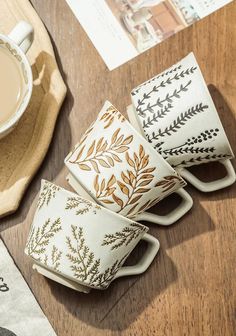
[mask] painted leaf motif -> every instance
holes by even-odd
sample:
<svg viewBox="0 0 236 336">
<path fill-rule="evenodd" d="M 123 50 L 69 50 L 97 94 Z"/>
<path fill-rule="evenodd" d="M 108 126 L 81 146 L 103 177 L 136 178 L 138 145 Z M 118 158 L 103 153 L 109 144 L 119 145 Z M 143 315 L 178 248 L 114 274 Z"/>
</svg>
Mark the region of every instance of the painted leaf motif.
<svg viewBox="0 0 236 336">
<path fill-rule="evenodd" d="M 81 170 L 90 171 L 91 171 L 91 169 L 88 165 L 84 164 L 78 164 L 78 165 Z"/>
<path fill-rule="evenodd" d="M 123 208 L 123 201 L 119 198 L 113 193 L 112 196 L 113 200 L 122 208 Z"/>
<path fill-rule="evenodd" d="M 128 137 L 122 142 L 122 145 L 126 145 L 130 144 L 133 140 L 133 136 L 132 135 Z"/>
<path fill-rule="evenodd" d="M 86 145 L 83 145 L 79 152 L 77 156 L 76 161 L 80 161 L 79 160 L 81 157 L 83 153 L 85 146 Z"/>
<path fill-rule="evenodd" d="M 130 204 L 134 204 L 139 201 L 142 196 L 143 195 L 139 195 L 135 197 L 130 201 Z"/>
<path fill-rule="evenodd" d="M 99 176 L 98 175 L 95 177 L 94 184 L 94 188 L 97 194 L 99 192 L 99 188 L 98 179 Z"/>
<path fill-rule="evenodd" d="M 129 190 L 126 186 L 126 185 L 119 181 L 117 181 L 118 184 L 121 190 L 125 195 L 129 196 Z"/>
<path fill-rule="evenodd" d="M 113 144 L 114 143 L 115 143 L 117 139 L 118 135 L 120 131 L 120 128 L 118 128 L 114 133 L 111 140 Z"/>
<path fill-rule="evenodd" d="M 110 166 L 105 160 L 101 159 L 98 160 L 98 161 L 100 165 L 106 168 L 110 168 Z"/>
<path fill-rule="evenodd" d="M 114 204 L 114 202 L 108 199 L 105 199 L 101 201 L 104 203 L 107 204 Z"/>
<path fill-rule="evenodd" d="M 112 175 L 108 182 L 108 187 L 111 188 L 109 187 L 113 186 L 116 181 L 116 179 L 114 175 Z"/>
<path fill-rule="evenodd" d="M 95 148 L 95 139 L 92 144 L 89 148 L 87 153 L 87 157 L 90 157 L 88 156 L 92 155 L 93 152 Z"/>
<path fill-rule="evenodd" d="M 118 153 L 124 153 L 125 152 L 130 148 L 126 146 L 122 146 L 114 150 Z"/>
<path fill-rule="evenodd" d="M 134 162 L 130 157 L 127 151 L 126 154 L 126 159 L 129 165 L 134 168 L 135 166 Z"/>
<path fill-rule="evenodd" d="M 149 191 L 151 189 L 140 188 L 138 189 L 137 189 L 136 193 L 145 193 Z"/>
</svg>

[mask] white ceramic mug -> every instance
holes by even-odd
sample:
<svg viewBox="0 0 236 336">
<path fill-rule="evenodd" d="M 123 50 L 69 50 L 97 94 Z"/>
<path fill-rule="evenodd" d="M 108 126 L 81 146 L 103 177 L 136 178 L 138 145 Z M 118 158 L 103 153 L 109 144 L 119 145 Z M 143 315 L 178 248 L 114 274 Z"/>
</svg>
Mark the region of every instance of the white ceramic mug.
<svg viewBox="0 0 236 336">
<path fill-rule="evenodd" d="M 24 80 L 24 85 L 22 97 L 23 97 L 19 107 L 8 121 L 0 126 L 0 138 L 2 138 L 11 132 L 15 127 L 25 111 L 29 103 L 32 93 L 33 83 L 31 66 L 30 65 L 25 54 L 26 54 L 32 43 L 33 39 L 33 28 L 28 22 L 20 21 L 16 26 L 11 32 L 8 36 L 0 34 L 0 48 L 6 48 L 11 53 L 20 64 L 20 66 Z"/>
<path fill-rule="evenodd" d="M 46 181 L 42 181 L 36 212 L 33 221 L 26 246 L 25 253 L 32 258 L 35 262 L 54 274 L 58 274 L 58 278 L 53 279 L 61 283 L 61 279 L 65 282 L 68 280 L 86 287 L 100 289 L 106 289 L 114 279 L 121 277 L 140 274 L 146 271 L 155 257 L 159 249 L 159 243 L 157 239 L 147 233 L 148 228 L 131 220 L 119 215 L 77 195 Z M 141 259 L 136 265 L 123 267 L 124 262 L 141 239 L 147 242 L 148 246 Z"/>
<path fill-rule="evenodd" d="M 176 172 L 131 125 L 124 117 L 110 102 L 106 102 L 93 125 L 87 130 L 80 142 L 70 154 L 65 158 L 65 163 L 70 172 L 68 180 L 73 188 L 80 194 L 87 198 L 91 197 L 99 203 L 113 211 L 138 221 L 143 220 L 162 225 L 169 225 L 174 223 L 186 213 L 192 206 L 192 200 L 188 193 L 181 187 L 187 185 L 182 178 Z M 158 202 L 169 195 L 174 192 L 178 193 L 182 200 L 181 204 L 174 210 L 165 216 L 161 216 L 147 212 L 146 211 Z"/>
<path fill-rule="evenodd" d="M 220 189 L 229 186 L 235 182 L 235 173 L 230 160 L 234 157 L 233 153 L 202 74 L 193 52 L 179 62 L 159 75 L 140 85 L 131 92 L 132 105 L 128 107 L 128 111 L 129 119 L 133 126 L 143 134 L 149 142 L 168 162 L 172 167 L 178 171 L 180 175 L 197 188 L 204 192 L 208 192 Z M 201 181 L 186 168 L 190 166 L 206 163 L 213 161 L 218 161 L 226 167 L 227 174 L 224 178 L 209 182 L 205 182 Z"/>
</svg>

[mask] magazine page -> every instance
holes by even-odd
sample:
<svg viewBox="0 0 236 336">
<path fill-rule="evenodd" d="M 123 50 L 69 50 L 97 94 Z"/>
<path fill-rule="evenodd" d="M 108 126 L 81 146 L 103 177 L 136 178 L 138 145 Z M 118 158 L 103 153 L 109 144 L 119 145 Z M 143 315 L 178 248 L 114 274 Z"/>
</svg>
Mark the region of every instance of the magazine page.
<svg viewBox="0 0 236 336">
<path fill-rule="evenodd" d="M 233 0 L 85 0 L 66 0 L 103 59 L 110 70 L 119 66 L 143 52 L 156 45 L 176 33 L 227 4 Z"/>
</svg>

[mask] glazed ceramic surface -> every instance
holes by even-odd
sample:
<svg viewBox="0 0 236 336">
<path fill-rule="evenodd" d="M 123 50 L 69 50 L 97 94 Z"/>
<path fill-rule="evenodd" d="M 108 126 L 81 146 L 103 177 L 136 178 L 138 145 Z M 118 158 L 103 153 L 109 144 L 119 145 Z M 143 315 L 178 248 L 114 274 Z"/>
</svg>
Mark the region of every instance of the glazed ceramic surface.
<svg viewBox="0 0 236 336">
<path fill-rule="evenodd" d="M 25 110 L 29 103 L 31 97 L 33 84 L 32 73 L 30 65 L 25 55 L 32 43 L 33 27 L 29 24 L 23 21 L 21 21 L 12 31 L 8 36 L 0 34 L 0 48 L 6 48 L 15 58 L 20 64 L 20 67 L 22 71 L 22 75 L 24 79 L 24 88 L 23 97 L 21 103 L 19 107 L 12 116 L 9 120 L 0 127 L 0 138 L 2 138 L 11 132 L 15 127 Z"/>
<path fill-rule="evenodd" d="M 86 286 L 102 289 L 107 288 L 113 279 L 123 276 L 142 273 L 147 269 L 155 256 L 159 248 L 159 242 L 153 237 L 147 234 L 148 228 L 116 214 L 96 204 L 84 199 L 49 182 L 43 181 L 33 222 L 25 250 L 25 253 L 40 265 L 67 278 Z M 138 266 L 125 267 L 121 267 L 130 253 L 141 239 L 146 240 L 151 247 L 147 250 Z"/>
<path fill-rule="evenodd" d="M 108 102 L 106 102 L 97 119 L 86 132 L 80 142 L 64 161 L 66 165 L 72 174 L 89 193 L 94 199 L 104 206 L 116 212 L 131 218 L 135 218 L 139 214 L 143 212 L 165 197 L 181 188 L 185 186 L 185 182 L 175 171 L 130 124 L 118 110 Z"/>
<path fill-rule="evenodd" d="M 221 123 L 215 107 L 193 52 L 179 62 L 159 75 L 144 83 L 132 91 L 131 96 L 134 109 L 137 120 L 147 139 L 158 152 L 175 168 L 186 167 L 212 161 L 228 159 L 233 158 L 233 153 Z"/>
</svg>

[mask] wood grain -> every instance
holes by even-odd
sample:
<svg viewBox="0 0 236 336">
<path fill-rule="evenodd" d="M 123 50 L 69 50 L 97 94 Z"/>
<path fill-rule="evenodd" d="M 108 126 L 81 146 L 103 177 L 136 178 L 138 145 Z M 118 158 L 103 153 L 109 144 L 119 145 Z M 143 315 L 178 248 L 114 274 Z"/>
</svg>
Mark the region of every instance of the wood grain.
<svg viewBox="0 0 236 336">
<path fill-rule="evenodd" d="M 116 70 L 109 72 L 83 30 L 64 1 L 44 0 L 31 0 L 34 6 L 44 22 L 55 44 L 55 49 L 65 80 L 68 84 L 69 93 L 60 115 L 50 149 L 42 167 L 30 187 L 18 212 L 2 220 L 0 228 L 4 241 L 59 336 L 74 336 L 78 335 L 93 336 L 139 335 L 176 336 L 234 336 L 236 331 L 235 309 L 236 305 L 236 270 L 235 263 L 236 257 L 235 230 L 236 186 L 210 194 L 203 194 L 189 186 L 188 190 L 194 198 L 194 209 L 177 224 L 167 229 L 152 225 L 150 232 L 160 239 L 162 249 L 149 271 L 143 276 L 118 280 L 105 292 L 93 291 L 90 295 L 80 294 L 45 279 L 31 270 L 32 262 L 24 255 L 23 250 L 35 208 L 35 202 L 41 178 L 46 178 L 68 188 L 65 178 L 66 172 L 63 163 L 64 158 L 95 117 L 107 98 L 123 112 L 130 101 L 129 92 L 134 87 L 168 67 L 186 55 L 189 51 L 194 51 L 216 103 L 218 110 L 234 151 L 236 154 L 236 134 L 235 129 L 236 107 L 236 1 L 217 12 L 183 31 Z M 214 174 L 216 170 L 211 166 L 206 166 L 204 171 L 199 172 L 203 177 Z"/>
<path fill-rule="evenodd" d="M 33 43 L 27 54 L 32 69 L 33 79 L 33 90 L 30 103 L 15 129 L 6 137 L 0 140 L 0 218 L 14 212 L 18 207 L 26 189 L 40 166 L 45 156 L 51 141 L 57 117 L 66 94 L 66 88 L 63 82 L 56 63 L 52 45 L 46 30 L 40 19 L 31 5 L 28 0 L 10 0 L 6 1 L 0 1 L 0 31 L 7 35 L 20 20 L 26 20 L 33 26 L 35 31 Z"/>
</svg>

